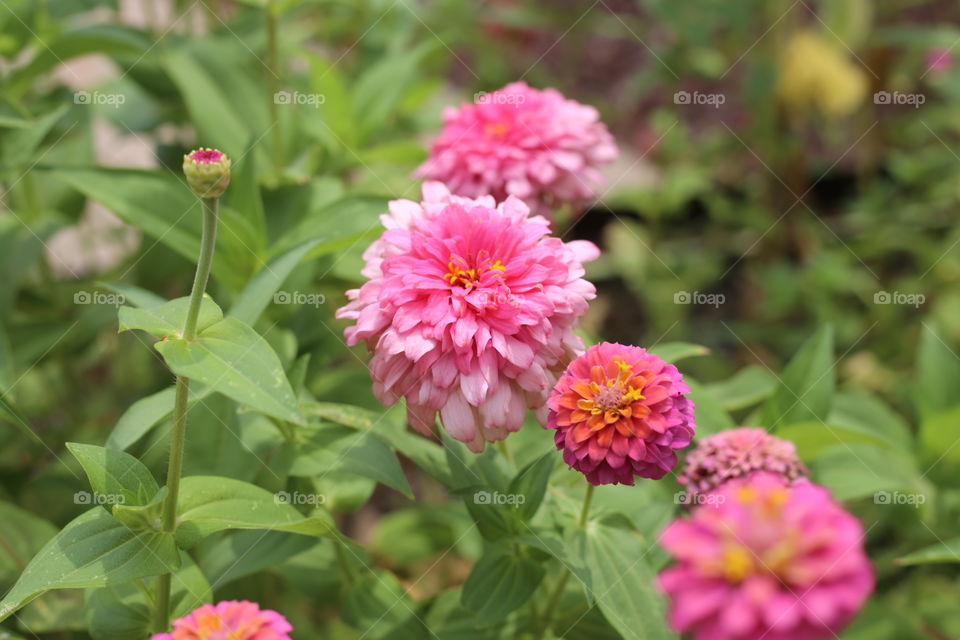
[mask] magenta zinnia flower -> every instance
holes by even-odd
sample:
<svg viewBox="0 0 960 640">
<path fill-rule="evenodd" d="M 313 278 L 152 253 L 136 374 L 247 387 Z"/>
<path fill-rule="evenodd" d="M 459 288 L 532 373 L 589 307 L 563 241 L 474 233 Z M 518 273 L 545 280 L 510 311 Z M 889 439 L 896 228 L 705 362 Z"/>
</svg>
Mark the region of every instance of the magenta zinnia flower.
<svg viewBox="0 0 960 640">
<path fill-rule="evenodd" d="M 365 340 L 373 355 L 370 365 L 376 395 L 387 407 L 406 397 L 409 422 L 423 433 L 430 434 L 438 411 L 446 431 L 478 453 L 488 441 L 500 440 L 521 427 L 528 407 L 543 410 L 546 395 L 565 364 L 583 348 L 572 329 L 596 291 L 583 277 L 583 262 L 599 255 L 596 246 L 583 240 L 567 243 L 549 236 L 549 224 L 542 216 L 530 217 L 527 205 L 512 196 L 498 206 L 490 196 L 474 200 L 454 196 L 440 183 L 426 182 L 423 204 L 402 200 L 390 202 L 390 213 L 381 218 L 387 230 L 365 253 L 367 263 L 362 273 L 371 280 L 358 289 L 346 292 L 351 301 L 336 314 L 356 322 L 344 332 L 350 346 Z"/>
<path fill-rule="evenodd" d="M 283 616 L 273 610 L 261 610 L 256 603 L 244 601 L 223 601 L 215 605 L 207 604 L 203 605 L 184 617 L 174 621 L 172 633 L 155 634 L 151 640 L 291 640 L 289 633 L 293 628 Z"/>
<path fill-rule="evenodd" d="M 602 180 L 598 167 L 612 161 L 617 156 L 617 147 L 595 108 L 567 99 L 554 89 L 536 90 L 521 82 L 514 82 L 495 92 L 478 94 L 475 103 L 465 103 L 459 108 L 448 108 L 444 114 L 444 126 L 440 135 L 431 145 L 429 158 L 416 171 L 420 177 L 443 181 L 456 194 L 473 198 L 491 194 L 499 201 L 511 194 L 523 199 L 538 213 L 548 213 L 550 208 L 565 202 L 580 203 L 595 198 L 595 188 Z"/>
<path fill-rule="evenodd" d="M 548 400 L 549 414 L 547 428 L 556 429 L 555 441 L 569 466 L 585 474 L 589 482 L 596 484 L 634 484 L 634 476 L 657 479 L 663 477 L 677 462 L 676 450 L 689 445 L 695 429 L 693 402 L 684 395 L 690 392 L 677 368 L 642 348 L 612 343 L 602 343 L 591 348 L 571 363 L 555 387 Z"/>
<path fill-rule="evenodd" d="M 725 483 L 713 496 L 718 499 L 694 508 L 690 517 L 673 521 L 662 534 L 661 542 L 677 562 L 659 575 L 659 585 L 670 597 L 669 622 L 674 629 L 698 640 L 808 640 L 834 637 L 862 606 L 874 587 L 873 570 L 863 548 L 864 533 L 860 522 L 832 499 L 827 489 L 802 480 L 789 487 L 780 475 L 760 472 L 747 479 Z"/>
<path fill-rule="evenodd" d="M 679 484 L 686 485 L 688 494 L 692 496 L 709 492 L 729 480 L 742 477 L 757 471 L 765 471 L 782 475 L 789 483 L 807 475 L 808 471 L 798 456 L 793 443 L 771 435 L 761 428 L 742 427 L 713 434 L 699 441 L 695 449 L 688 454 L 678 478 Z"/>
</svg>

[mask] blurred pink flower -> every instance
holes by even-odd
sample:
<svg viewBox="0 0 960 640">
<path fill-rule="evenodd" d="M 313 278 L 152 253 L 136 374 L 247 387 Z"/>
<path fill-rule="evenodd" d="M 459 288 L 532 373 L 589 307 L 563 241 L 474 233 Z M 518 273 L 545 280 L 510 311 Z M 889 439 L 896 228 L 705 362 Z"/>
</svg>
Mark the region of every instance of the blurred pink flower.
<svg viewBox="0 0 960 640">
<path fill-rule="evenodd" d="M 549 414 L 547 428 L 556 429 L 555 442 L 568 465 L 585 474 L 591 484 L 634 484 L 634 476 L 657 479 L 663 477 L 677 462 L 676 450 L 689 445 L 695 429 L 693 402 L 684 396 L 690 392 L 677 368 L 642 348 L 612 343 L 602 343 L 591 348 L 571 363 L 555 387 L 548 400 Z"/>
<path fill-rule="evenodd" d="M 523 424 L 527 407 L 540 410 L 539 418 L 545 418 L 545 397 L 565 364 L 583 348 L 573 329 L 596 290 L 584 278 L 583 262 L 596 258 L 600 251 L 589 241 L 565 242 L 549 236 L 549 223 L 540 216 L 530 217 L 527 205 L 512 196 L 498 206 L 490 195 L 476 200 L 453 196 L 441 183 L 425 182 L 422 204 L 399 199 L 390 203 L 390 213 L 380 218 L 387 229 L 366 251 L 363 273 L 370 280 L 359 289 L 348 291 L 349 304 L 337 311 L 337 317 L 356 321 L 344 332 L 350 346 L 365 341 L 373 355 L 370 364 L 375 396 L 388 407 L 405 396 L 410 424 L 429 435 L 438 411 L 446 431 L 478 453 L 487 442 L 501 440 Z"/>
<path fill-rule="evenodd" d="M 523 199 L 537 213 L 548 214 L 552 208 L 567 202 L 579 204 L 596 198 L 595 188 L 603 179 L 597 168 L 614 160 L 618 152 L 614 141 L 595 109 L 566 98 L 555 89 L 537 90 L 522 82 L 514 82 L 497 91 L 478 94 L 474 103 L 465 103 L 459 108 L 450 107 L 444 113 L 444 126 L 440 136 L 431 145 L 429 158 L 417 169 L 417 176 L 445 182 L 454 194 L 475 198 L 488 194 L 500 201 L 510 194 Z"/>
<path fill-rule="evenodd" d="M 679 484 L 686 485 L 688 494 L 692 496 L 711 491 L 731 479 L 742 477 L 756 471 L 766 471 L 780 474 L 788 481 L 793 481 L 809 473 L 798 456 L 793 443 L 771 435 L 761 428 L 742 427 L 714 434 L 699 440 L 695 449 L 688 454 L 678 478 Z"/>
<path fill-rule="evenodd" d="M 677 562 L 658 576 L 659 584 L 671 601 L 668 619 L 674 629 L 698 640 L 811 640 L 831 638 L 856 614 L 874 588 L 874 573 L 863 548 L 864 531 L 859 521 L 833 500 L 828 490 L 802 480 L 788 487 L 780 475 L 758 472 L 747 479 L 728 482 L 711 495 L 711 500 L 693 509 L 690 517 L 673 521 L 662 534 L 661 543 Z"/>
<path fill-rule="evenodd" d="M 935 47 L 928 50 L 926 61 L 928 71 L 938 73 L 948 71 L 952 66 L 954 60 L 950 48 L 944 47 Z"/>
<path fill-rule="evenodd" d="M 184 617 L 174 621 L 172 632 L 153 635 L 151 640 L 291 640 L 289 633 L 293 628 L 283 616 L 273 610 L 261 610 L 256 603 L 244 601 L 223 601 L 215 605 L 205 604 Z"/>
</svg>

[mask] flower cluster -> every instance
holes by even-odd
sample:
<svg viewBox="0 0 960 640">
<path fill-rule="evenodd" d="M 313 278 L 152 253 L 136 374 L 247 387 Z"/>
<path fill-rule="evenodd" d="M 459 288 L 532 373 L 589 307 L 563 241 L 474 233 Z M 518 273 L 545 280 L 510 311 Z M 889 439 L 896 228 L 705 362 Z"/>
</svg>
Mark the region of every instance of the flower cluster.
<svg viewBox="0 0 960 640">
<path fill-rule="evenodd" d="M 690 496 L 710 492 L 729 480 L 742 477 L 758 471 L 777 473 L 789 482 L 808 475 L 807 469 L 799 458 L 794 443 L 770 435 L 762 428 L 741 427 L 711 435 L 699 441 L 695 449 L 688 454 L 678 478 L 680 484 L 685 485 Z"/>
<path fill-rule="evenodd" d="M 814 640 L 833 637 L 853 617 L 873 590 L 874 574 L 863 548 L 864 531 L 860 522 L 834 501 L 827 490 L 803 480 L 790 485 L 778 474 L 759 472 L 744 479 L 727 482 L 716 490 L 717 499 L 693 509 L 689 518 L 675 520 L 662 532 L 661 543 L 677 562 L 659 575 L 659 585 L 670 597 L 669 622 L 673 628 L 698 640 Z"/>
<path fill-rule="evenodd" d="M 289 633 L 293 628 L 283 616 L 273 610 L 263 610 L 255 603 L 244 601 L 222 601 L 215 605 L 209 604 L 203 605 L 184 617 L 174 621 L 172 632 L 153 635 L 151 640 L 291 640 Z"/>
<path fill-rule="evenodd" d="M 571 363 L 557 384 L 548 401 L 548 428 L 556 430 L 555 441 L 568 465 L 584 473 L 592 484 L 634 484 L 634 476 L 659 479 L 674 467 L 677 461 L 676 450 L 688 446 L 694 434 L 694 403 L 685 396 L 690 391 L 675 366 L 669 364 L 642 348 L 602 342 Z"/>
<path fill-rule="evenodd" d="M 389 213 L 381 218 L 387 231 L 366 251 L 363 274 L 370 280 L 359 289 L 348 291 L 350 303 L 338 311 L 336 316 L 355 321 L 344 333 L 350 346 L 365 341 L 373 356 L 370 365 L 376 397 L 388 406 L 405 397 L 410 424 L 429 435 L 438 411 L 446 431 L 478 453 L 487 442 L 500 440 L 521 427 L 528 407 L 539 410 L 542 419 L 546 397 L 557 376 L 583 345 L 572 329 L 594 295 L 594 287 L 584 279 L 583 263 L 599 255 L 595 246 L 585 240 L 566 243 L 549 235 L 549 224 L 543 217 L 531 216 L 527 205 L 513 196 L 498 205 L 490 195 L 475 200 L 454 196 L 440 183 L 426 182 L 423 189 L 423 202 L 391 201 Z"/>
<path fill-rule="evenodd" d="M 566 203 L 580 203 L 596 198 L 595 188 L 603 179 L 597 168 L 610 162 L 617 156 L 617 147 L 595 108 L 568 99 L 554 89 L 536 90 L 521 82 L 514 82 L 495 92 L 478 94 L 476 101 L 445 111 L 443 131 L 431 145 L 429 158 L 416 171 L 420 177 L 445 182 L 454 194 L 474 198 L 492 194 L 499 201 L 512 194 L 526 201 L 535 212 L 545 214 L 553 207 Z"/>
</svg>

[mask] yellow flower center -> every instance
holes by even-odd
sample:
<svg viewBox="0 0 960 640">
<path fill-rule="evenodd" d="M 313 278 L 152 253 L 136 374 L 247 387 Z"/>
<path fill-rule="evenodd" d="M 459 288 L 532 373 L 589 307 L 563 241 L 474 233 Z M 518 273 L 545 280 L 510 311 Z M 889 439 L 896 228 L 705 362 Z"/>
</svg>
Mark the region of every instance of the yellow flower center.
<svg viewBox="0 0 960 640">
<path fill-rule="evenodd" d="M 465 260 L 457 256 L 451 255 L 448 265 L 448 272 L 443 279 L 453 285 L 458 285 L 464 288 L 469 288 L 476 285 L 484 272 L 490 270 L 505 272 L 505 267 L 499 259 L 490 264 L 485 264 L 475 267 L 470 266 Z M 489 263 L 489 259 L 482 262 Z"/>
</svg>

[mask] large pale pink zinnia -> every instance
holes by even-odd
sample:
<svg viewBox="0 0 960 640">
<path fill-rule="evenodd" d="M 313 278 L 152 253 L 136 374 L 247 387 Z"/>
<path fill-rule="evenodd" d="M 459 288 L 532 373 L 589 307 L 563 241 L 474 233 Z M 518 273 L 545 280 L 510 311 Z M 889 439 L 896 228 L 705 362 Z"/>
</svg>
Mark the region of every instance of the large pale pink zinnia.
<svg viewBox="0 0 960 640">
<path fill-rule="evenodd" d="M 359 289 L 347 291 L 350 302 L 336 316 L 356 321 L 344 331 L 350 346 L 364 341 L 373 354 L 370 364 L 375 394 L 387 407 L 405 397 L 410 424 L 429 435 L 438 411 L 446 431 L 478 453 L 487 442 L 500 440 L 521 427 L 527 408 L 537 409 L 545 419 L 545 397 L 562 369 L 583 347 L 572 329 L 596 291 L 584 278 L 583 262 L 599 255 L 596 246 L 586 241 L 565 242 L 549 236 L 549 223 L 542 217 L 530 216 L 528 206 L 512 196 L 499 205 L 489 196 L 475 200 L 454 196 L 440 183 L 428 182 L 423 185 L 423 203 L 395 200 L 381 219 L 387 231 L 365 252 L 366 265 L 362 273 L 370 280 Z"/>
<path fill-rule="evenodd" d="M 779 474 L 759 472 L 745 479 L 728 482 L 711 494 L 712 500 L 693 509 L 690 517 L 673 521 L 664 531 L 660 541 L 677 562 L 659 575 L 659 585 L 670 598 L 669 622 L 673 628 L 698 640 L 815 640 L 833 638 L 862 606 L 874 587 L 874 574 L 863 547 L 864 532 L 860 522 L 834 501 L 826 489 L 803 479 L 789 486 Z"/>
<path fill-rule="evenodd" d="M 568 99 L 555 89 L 537 90 L 522 82 L 514 82 L 497 91 L 478 94 L 475 102 L 445 110 L 443 131 L 431 145 L 429 158 L 416 170 L 420 177 L 445 182 L 454 194 L 476 198 L 490 193 L 499 201 L 511 194 L 522 199 L 537 213 L 548 214 L 552 208 L 564 203 L 581 204 L 596 197 L 595 189 L 603 180 L 598 168 L 617 157 L 617 147 L 595 108 Z"/>
<path fill-rule="evenodd" d="M 244 601 L 223 601 L 214 605 L 206 604 L 196 609 L 186 616 L 174 621 L 172 632 L 152 635 L 151 640 L 291 640 L 289 633 L 292 627 L 283 615 L 271 610 L 263 610 L 255 603 Z"/>
<path fill-rule="evenodd" d="M 694 404 L 687 396 L 689 389 L 676 368 L 643 348 L 612 343 L 602 343 L 592 347 L 571 363 L 556 385 L 548 400 L 549 413 L 547 427 L 556 430 L 555 443 L 569 466 L 583 473 L 592 484 L 634 484 L 634 475 L 658 480 L 677 464 L 676 450 L 688 446 L 695 432 Z"/>
</svg>

